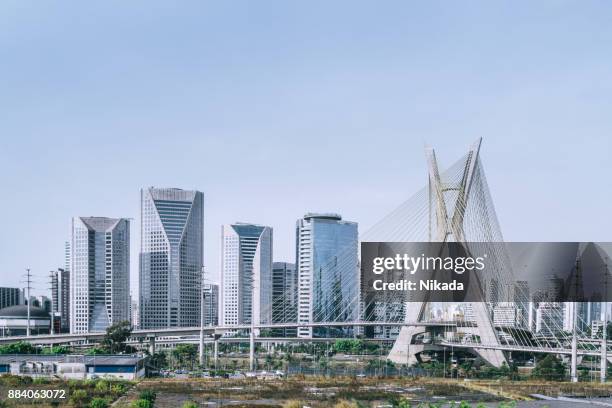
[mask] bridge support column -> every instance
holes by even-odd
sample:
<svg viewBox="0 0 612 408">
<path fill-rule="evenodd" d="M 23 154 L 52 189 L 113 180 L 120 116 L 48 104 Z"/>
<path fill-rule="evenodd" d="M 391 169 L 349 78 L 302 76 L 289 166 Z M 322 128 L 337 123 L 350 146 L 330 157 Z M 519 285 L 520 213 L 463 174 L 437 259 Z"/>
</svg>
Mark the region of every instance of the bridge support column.
<svg viewBox="0 0 612 408">
<path fill-rule="evenodd" d="M 577 369 L 577 341 L 576 332 L 574 329 L 574 333 L 572 338 L 571 349 L 571 367 L 570 371 L 571 379 L 572 382 L 578 382 Z"/>
<path fill-rule="evenodd" d="M 249 351 L 250 367 L 250 371 L 254 371 L 255 369 L 255 330 L 251 327 L 250 334 L 250 344 Z"/>
<path fill-rule="evenodd" d="M 219 338 L 215 336 L 214 345 L 214 360 L 215 370 L 217 369 L 218 365 L 219 347 Z"/>
<path fill-rule="evenodd" d="M 607 364 L 608 360 L 607 351 L 607 340 L 605 335 L 604 335 L 602 340 L 601 347 L 601 356 L 600 361 L 601 359 L 600 368 L 600 382 L 605 383 L 607 378 Z M 604 330 L 606 330 L 605 327 Z"/>
<path fill-rule="evenodd" d="M 155 353 L 155 338 L 154 336 L 150 336 L 149 339 L 149 354 L 152 355 Z"/>
<path fill-rule="evenodd" d="M 200 332 L 199 345 L 199 363 L 201 367 L 203 367 L 205 363 L 205 357 L 204 338 L 204 332 L 203 327 Z"/>
</svg>

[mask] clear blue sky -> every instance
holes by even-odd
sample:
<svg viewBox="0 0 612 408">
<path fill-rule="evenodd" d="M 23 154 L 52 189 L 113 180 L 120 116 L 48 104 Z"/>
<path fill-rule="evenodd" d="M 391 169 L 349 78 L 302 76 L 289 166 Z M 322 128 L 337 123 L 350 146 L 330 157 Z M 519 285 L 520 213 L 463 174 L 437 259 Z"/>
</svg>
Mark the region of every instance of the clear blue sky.
<svg viewBox="0 0 612 408">
<path fill-rule="evenodd" d="M 423 147 L 426 142 L 436 147 L 441 161 L 448 164 L 461 155 L 476 137 L 483 136 L 482 158 L 506 240 L 612 240 L 610 212 L 612 161 L 612 3 L 551 1 L 533 2 L 411 2 L 407 1 L 211 2 L 33 2 L 17 0 L 0 4 L 0 170 L 2 229 L 0 240 L 0 285 L 17 285 L 26 266 L 36 274 L 36 294 L 45 290 L 48 270 L 63 265 L 63 246 L 69 235 L 70 217 L 78 215 L 132 217 L 132 282 L 138 274 L 139 226 L 139 188 L 152 185 L 197 188 L 205 193 L 205 262 L 214 276 L 218 273 L 220 224 L 239 221 L 273 225 L 275 260 L 294 260 L 294 221 L 308 211 L 334 211 L 359 223 L 362 231 L 421 187 L 427 179 Z"/>
</svg>

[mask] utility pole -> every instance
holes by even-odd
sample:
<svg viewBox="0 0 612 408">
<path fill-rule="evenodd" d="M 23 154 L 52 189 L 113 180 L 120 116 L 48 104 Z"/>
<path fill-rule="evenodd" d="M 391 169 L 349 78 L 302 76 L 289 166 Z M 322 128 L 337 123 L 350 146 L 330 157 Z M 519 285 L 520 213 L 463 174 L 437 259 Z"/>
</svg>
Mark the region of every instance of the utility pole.
<svg viewBox="0 0 612 408">
<path fill-rule="evenodd" d="M 255 369 L 255 311 L 255 285 L 254 278 L 252 278 L 252 285 L 251 292 L 252 290 L 251 303 L 251 318 L 250 339 L 250 370 L 252 373 Z"/>
<path fill-rule="evenodd" d="M 53 294 L 53 271 L 50 271 L 49 276 L 50 280 L 51 296 L 51 313 L 50 330 L 50 334 L 53 335 L 55 334 L 54 321 L 55 323 L 55 313 L 57 312 L 56 308 L 56 304 Z M 58 301 L 57 303 L 59 303 L 59 286 L 58 289 Z"/>
<path fill-rule="evenodd" d="M 205 310 L 204 301 L 204 291 L 205 269 L 204 265 L 201 270 L 201 276 L 200 289 L 199 291 L 201 307 L 200 310 L 200 328 L 199 351 L 199 363 L 202 368 L 205 363 L 204 337 L 204 314 Z"/>
<path fill-rule="evenodd" d="M 28 285 L 26 286 L 27 292 L 27 326 L 26 335 L 29 337 L 31 334 L 30 320 L 31 310 L 31 301 L 30 297 L 31 287 L 32 282 L 30 268 L 26 268 L 26 274 L 23 276 L 27 279 L 24 282 Z"/>
<path fill-rule="evenodd" d="M 576 271 L 575 275 L 574 300 L 573 304 L 572 329 L 571 356 L 571 366 L 570 370 L 571 382 L 578 382 L 577 367 L 577 331 L 578 309 L 578 305 L 581 305 L 584 300 L 582 294 L 582 289 L 581 262 L 580 255 L 577 256 L 575 267 Z"/>
<path fill-rule="evenodd" d="M 608 292 L 608 270 L 607 261 L 604 264 L 604 298 L 606 301 L 602 303 L 603 307 L 603 314 L 602 337 L 601 349 L 600 366 L 600 382 L 605 384 L 607 377 L 607 320 L 608 304 L 607 300 Z"/>
<path fill-rule="evenodd" d="M 571 382 L 578 382 L 577 371 L 577 335 L 576 331 L 577 319 L 577 307 L 578 303 L 573 301 L 573 321 L 571 349 L 571 369 L 570 373 L 571 377 Z"/>
</svg>

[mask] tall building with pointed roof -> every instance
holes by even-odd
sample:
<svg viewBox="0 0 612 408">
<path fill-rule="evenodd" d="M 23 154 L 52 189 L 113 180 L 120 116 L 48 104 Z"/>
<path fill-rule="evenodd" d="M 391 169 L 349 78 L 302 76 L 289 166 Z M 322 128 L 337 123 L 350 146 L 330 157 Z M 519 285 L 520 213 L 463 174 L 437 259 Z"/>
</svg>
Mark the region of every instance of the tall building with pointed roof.
<svg viewBox="0 0 612 408">
<path fill-rule="evenodd" d="M 201 277 L 203 262 L 203 247 L 204 197 L 202 192 L 185 190 L 174 188 L 151 188 L 141 189 L 141 242 L 140 265 L 140 328 L 190 327 L 200 325 L 200 301 Z"/>
<path fill-rule="evenodd" d="M 92 217 L 73 217 L 72 224 L 70 287 L 70 325 L 72 333 L 103 332 L 112 324 L 129 319 L 130 233 L 130 223 L 128 219 L 122 218 Z"/>
</svg>

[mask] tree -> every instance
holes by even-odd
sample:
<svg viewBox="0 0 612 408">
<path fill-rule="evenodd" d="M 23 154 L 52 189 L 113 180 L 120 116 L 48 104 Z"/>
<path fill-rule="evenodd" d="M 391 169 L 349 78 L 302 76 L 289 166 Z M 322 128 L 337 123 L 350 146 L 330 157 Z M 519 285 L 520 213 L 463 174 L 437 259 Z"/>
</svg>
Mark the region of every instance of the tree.
<svg viewBox="0 0 612 408">
<path fill-rule="evenodd" d="M 111 354 L 125 352 L 126 350 L 126 343 L 127 339 L 131 336 L 132 330 L 131 325 L 129 321 L 122 321 L 112 325 L 106 329 L 106 333 L 102 342 L 104 346 Z"/>
<path fill-rule="evenodd" d="M 561 380 L 565 378 L 566 371 L 566 367 L 564 363 L 556 355 L 549 354 L 544 358 L 538 361 L 532 373 L 533 377 L 546 379 L 551 380 Z"/>
<path fill-rule="evenodd" d="M 167 357 L 166 353 L 162 351 L 163 352 L 157 352 L 150 356 L 150 364 L 154 367 L 158 369 L 166 368 L 168 364 Z"/>
<path fill-rule="evenodd" d="M 38 350 L 35 346 L 27 342 L 21 341 L 3 346 L 0 346 L 0 354 L 36 354 Z"/>
<path fill-rule="evenodd" d="M 193 369 L 195 359 L 197 355 L 197 349 L 195 345 L 191 344 L 178 344 L 172 352 L 173 355 L 179 363 L 180 366 L 183 367 L 187 364 L 185 363 L 189 361 L 191 369 Z"/>
</svg>

